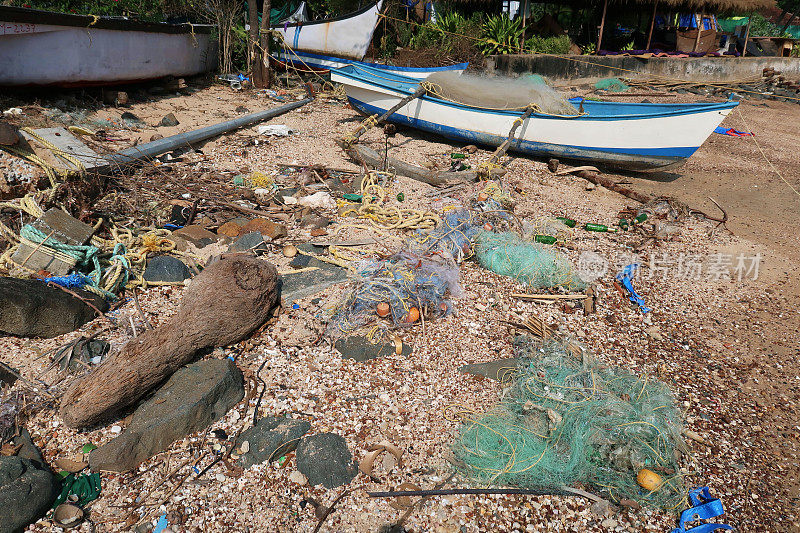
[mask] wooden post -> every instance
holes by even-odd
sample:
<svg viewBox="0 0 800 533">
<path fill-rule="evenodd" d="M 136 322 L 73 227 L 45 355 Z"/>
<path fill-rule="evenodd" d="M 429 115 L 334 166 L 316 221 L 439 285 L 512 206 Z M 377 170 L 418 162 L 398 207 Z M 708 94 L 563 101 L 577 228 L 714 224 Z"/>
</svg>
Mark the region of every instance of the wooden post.
<svg viewBox="0 0 800 533">
<path fill-rule="evenodd" d="M 748 23 L 746 27 L 746 30 L 744 40 L 742 55 L 742 58 L 746 56 L 747 49 L 747 45 L 749 37 L 750 30 L 753 14 L 751 13 L 748 17 Z"/>
<path fill-rule="evenodd" d="M 698 45 L 700 40 L 701 30 L 703 15 L 694 14 L 697 27 L 697 34 L 693 48 L 692 52 L 697 52 Z"/>
<path fill-rule="evenodd" d="M 525 34 L 527 23 L 526 9 L 528 0 L 520 0 L 520 4 L 522 13 L 522 31 L 520 47 L 520 53 L 525 53 L 524 45 L 525 41 Z"/>
<path fill-rule="evenodd" d="M 655 0 L 653 7 L 653 11 L 648 36 L 646 47 L 645 46 L 646 50 L 649 50 L 651 46 L 653 32 L 654 30 L 654 24 L 656 16 L 656 13 L 658 2 L 659 1 Z"/>
<path fill-rule="evenodd" d="M 257 4 L 256 0 L 247 0 L 248 8 L 249 32 L 247 65 L 249 70 L 250 69 L 254 68 L 255 46 L 258 40 L 259 25 Z"/>
<path fill-rule="evenodd" d="M 604 25 L 606 17 L 607 10 L 608 0 L 604 0 L 604 5 L 602 14 L 600 27 L 598 37 L 597 45 L 595 55 L 599 54 L 601 48 L 603 32 L 604 30 Z"/>
<path fill-rule="evenodd" d="M 271 0 L 264 0 L 262 10 L 262 18 L 259 31 L 259 37 L 255 52 L 255 60 L 253 68 L 253 83 L 256 88 L 269 88 L 271 85 L 271 72 L 269 66 L 269 41 Z"/>
</svg>

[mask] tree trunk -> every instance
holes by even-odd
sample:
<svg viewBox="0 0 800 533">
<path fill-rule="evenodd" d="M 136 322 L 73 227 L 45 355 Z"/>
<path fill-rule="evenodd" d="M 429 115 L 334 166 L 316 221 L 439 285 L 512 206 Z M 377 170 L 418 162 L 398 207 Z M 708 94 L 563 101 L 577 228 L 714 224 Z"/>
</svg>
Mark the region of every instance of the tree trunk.
<svg viewBox="0 0 800 533">
<path fill-rule="evenodd" d="M 271 85 L 271 72 L 269 66 L 269 42 L 270 16 L 271 4 L 270 0 L 264 0 L 262 11 L 262 18 L 260 26 L 258 42 L 255 48 L 255 60 L 253 68 L 253 82 L 255 87 L 260 88 L 269 88 Z"/>
<path fill-rule="evenodd" d="M 249 70 L 254 68 L 254 55 L 255 45 L 258 41 L 259 27 L 257 1 L 255 0 L 247 0 L 248 8 L 249 34 L 247 64 Z"/>
<path fill-rule="evenodd" d="M 146 331 L 126 344 L 120 351 L 106 359 L 102 364 L 71 386 L 62 397 L 60 413 L 65 423 L 71 427 L 87 427 L 106 419 L 133 405 L 166 380 L 182 366 L 189 363 L 203 350 L 230 345 L 245 338 L 266 321 L 278 297 L 277 270 L 266 261 L 242 255 L 223 255 L 221 259 L 209 266 L 193 280 L 191 285 L 185 290 L 179 311 L 158 328 Z"/>
<path fill-rule="evenodd" d="M 781 31 L 783 33 L 785 33 L 791 22 L 797 15 L 800 10 L 800 5 L 798 5 L 792 12 L 789 18 L 786 22 Z"/>
</svg>

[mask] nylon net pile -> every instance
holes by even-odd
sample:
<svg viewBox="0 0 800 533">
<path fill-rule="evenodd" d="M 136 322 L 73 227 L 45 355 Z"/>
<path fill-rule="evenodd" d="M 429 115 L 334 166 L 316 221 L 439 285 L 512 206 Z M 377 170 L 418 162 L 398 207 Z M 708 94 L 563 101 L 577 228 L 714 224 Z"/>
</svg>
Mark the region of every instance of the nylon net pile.
<svg viewBox="0 0 800 533">
<path fill-rule="evenodd" d="M 436 96 L 451 101 L 471 106 L 500 110 L 522 110 L 531 104 L 537 106 L 539 111 L 549 114 L 573 116 L 579 114 L 578 110 L 562 95 L 547 85 L 532 82 L 524 79 L 501 77 L 493 78 L 471 74 L 461 74 L 450 71 L 433 72 L 426 80 L 432 87 Z"/>
<path fill-rule="evenodd" d="M 409 327 L 422 318 L 431 319 L 444 316 L 451 312 L 452 306 L 448 296 L 461 293 L 458 283 L 459 271 L 457 266 L 439 263 L 431 259 L 406 252 L 401 252 L 383 261 L 365 261 L 359 268 L 360 279 L 333 316 L 325 333 L 334 338 L 349 335 L 368 324 L 373 326 L 367 337 L 376 342 L 392 327 Z M 388 304 L 388 312 L 381 318 L 380 304 Z"/>
<path fill-rule="evenodd" d="M 515 234 L 510 232 L 495 233 L 491 232 L 481 232 L 476 237 L 475 253 L 481 266 L 498 274 L 511 277 L 534 288 L 561 287 L 571 290 L 583 290 L 588 285 L 578 275 L 567 257 L 563 254 L 544 245 L 525 241 Z"/>
<path fill-rule="evenodd" d="M 603 367 L 588 356 L 575 356 L 563 343 L 552 341 L 542 344 L 526 335 L 514 339 L 521 362 L 509 380 L 510 386 L 499 404 L 490 412 L 482 415 L 469 410 L 459 413 L 462 424 L 453 447 L 455 457 L 467 474 L 482 482 L 556 491 L 561 487 L 582 483 L 615 502 L 625 499 L 666 509 L 674 509 L 684 504 L 683 485 L 675 455 L 675 449 L 685 449 L 680 436 L 681 420 L 674 398 L 667 386 L 656 380 L 642 379 L 620 368 Z M 661 475 L 661 485 L 651 492 L 637 484 L 637 475 L 644 467 Z"/>
</svg>

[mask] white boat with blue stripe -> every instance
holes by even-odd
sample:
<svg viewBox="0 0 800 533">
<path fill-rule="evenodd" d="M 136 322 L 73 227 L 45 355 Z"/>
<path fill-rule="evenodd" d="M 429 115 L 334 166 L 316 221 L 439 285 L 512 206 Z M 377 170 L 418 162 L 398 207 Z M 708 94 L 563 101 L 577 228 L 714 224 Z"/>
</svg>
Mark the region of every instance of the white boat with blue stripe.
<svg viewBox="0 0 800 533">
<path fill-rule="evenodd" d="M 529 155 L 591 162 L 605 166 L 635 170 L 649 170 L 674 166 L 685 161 L 695 152 L 735 106 L 738 102 L 675 104 L 630 103 L 603 102 L 573 99 L 569 102 L 577 108 L 582 107 L 583 113 L 578 115 L 551 115 L 534 113 L 523 122 L 510 146 L 510 150 Z M 409 126 L 465 143 L 498 146 L 506 139 L 514 121 L 523 115 L 523 111 L 509 110 L 493 110 L 446 100 L 426 94 L 409 102 L 390 116 L 387 121 Z M 351 65 L 331 71 L 331 80 L 344 85 L 351 105 L 361 113 L 381 115 L 418 89 L 420 80 L 367 67 Z"/>
</svg>

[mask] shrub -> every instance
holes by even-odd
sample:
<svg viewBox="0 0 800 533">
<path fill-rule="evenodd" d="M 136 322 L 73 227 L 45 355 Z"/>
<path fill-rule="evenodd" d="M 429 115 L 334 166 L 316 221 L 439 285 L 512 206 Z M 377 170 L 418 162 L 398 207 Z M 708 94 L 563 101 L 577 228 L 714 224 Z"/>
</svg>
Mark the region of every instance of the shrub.
<svg viewBox="0 0 800 533">
<path fill-rule="evenodd" d="M 506 15 L 489 17 L 481 26 L 480 40 L 478 42 L 478 47 L 484 55 L 517 53 L 519 50 L 519 43 L 523 33 L 521 18 L 517 18 L 513 21 Z"/>
<path fill-rule="evenodd" d="M 525 49 L 533 53 L 554 54 L 566 54 L 570 52 L 571 42 L 567 35 L 544 37 L 535 35 L 525 41 Z"/>
</svg>

